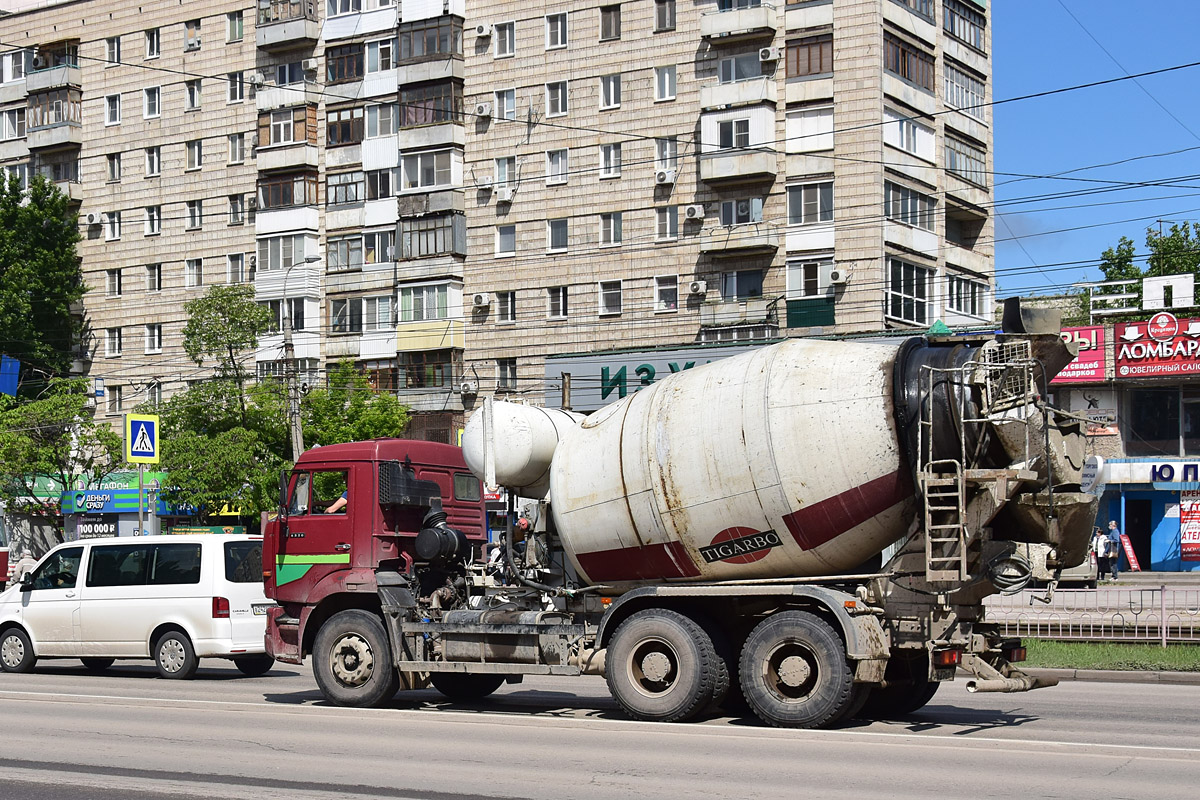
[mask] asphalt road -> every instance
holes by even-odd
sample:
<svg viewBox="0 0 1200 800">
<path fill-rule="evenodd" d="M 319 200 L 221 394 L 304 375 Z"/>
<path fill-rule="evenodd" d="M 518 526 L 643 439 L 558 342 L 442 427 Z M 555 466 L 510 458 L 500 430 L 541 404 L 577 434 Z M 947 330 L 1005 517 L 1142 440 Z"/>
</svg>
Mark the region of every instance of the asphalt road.
<svg viewBox="0 0 1200 800">
<path fill-rule="evenodd" d="M 41 662 L 33 675 L 0 674 L 0 799 L 132 800 L 210 798 L 507 798 L 742 797 L 897 798 L 1195 798 L 1200 773 L 1200 686 L 1073 683 L 1021 695 L 968 695 L 961 682 L 945 686 L 926 709 L 900 721 L 856 723 L 831 731 L 774 730 L 744 719 L 716 718 L 681 726 L 631 722 L 620 715 L 599 678 L 539 679 L 504 688 L 485 706 L 453 706 L 431 690 L 401 695 L 387 709 L 345 710 L 323 704 L 308 670 L 285 665 L 260 678 L 246 678 L 217 660 L 202 666 L 196 681 L 179 683 L 158 679 L 149 662 L 126 662 L 99 676 L 89 675 L 75 661 Z"/>
</svg>

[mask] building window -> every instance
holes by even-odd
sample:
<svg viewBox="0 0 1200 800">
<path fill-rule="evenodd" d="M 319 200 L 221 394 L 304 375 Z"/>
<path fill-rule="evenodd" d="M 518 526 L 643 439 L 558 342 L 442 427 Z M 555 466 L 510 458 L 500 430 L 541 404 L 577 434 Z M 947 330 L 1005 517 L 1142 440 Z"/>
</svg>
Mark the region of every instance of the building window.
<svg viewBox="0 0 1200 800">
<path fill-rule="evenodd" d="M 409 389 L 422 389 L 446 387 L 452 385 L 456 372 L 461 372 L 461 351 L 442 350 L 400 353 L 403 385 Z M 448 430 L 442 429 L 439 433 L 438 440 L 446 443 L 450 441 Z M 431 432 L 427 427 L 424 435 L 428 437 Z"/>
<path fill-rule="evenodd" d="M 516 161 L 514 156 L 508 156 L 495 159 L 495 169 L 494 184 L 498 187 L 507 185 L 511 181 L 515 181 L 517 176 L 516 169 Z"/>
<path fill-rule="evenodd" d="M 334 238 L 328 239 L 326 255 L 328 272 L 337 272 L 360 269 L 363 263 L 362 240 L 359 235 Z"/>
<path fill-rule="evenodd" d="M 157 58 L 160 54 L 160 32 L 158 28 L 155 28 L 144 31 L 145 51 L 145 59 Z"/>
<path fill-rule="evenodd" d="M 121 212 L 117 211 L 110 211 L 105 214 L 106 224 L 105 228 L 106 232 L 106 240 L 116 240 L 121 238 Z"/>
<path fill-rule="evenodd" d="M 107 409 L 107 413 L 111 415 L 121 413 L 123 409 L 123 386 L 110 386 L 106 389 Z"/>
<path fill-rule="evenodd" d="M 162 214 L 160 205 L 145 207 L 145 217 L 144 234 L 147 236 L 156 235 L 161 234 Z"/>
<path fill-rule="evenodd" d="M 327 7 L 327 16 L 331 17 L 353 13 L 360 13 L 362 10 L 362 0 L 328 0 Z"/>
<path fill-rule="evenodd" d="M 316 172 L 302 172 L 298 173 L 277 175 L 270 174 L 260 179 L 258 186 L 258 200 L 260 209 L 284 208 L 300 205 L 316 205 L 318 195 L 318 180 Z"/>
<path fill-rule="evenodd" d="M 786 150 L 790 153 L 814 152 L 834 149 L 834 110 L 831 106 L 818 108 L 806 108 L 788 112 L 786 116 Z"/>
<path fill-rule="evenodd" d="M 656 238 L 659 240 L 675 240 L 678 236 L 678 206 L 668 206 L 656 209 Z"/>
<path fill-rule="evenodd" d="M 162 386 L 161 382 L 154 380 L 147 384 L 146 389 L 146 403 L 156 408 L 162 404 Z"/>
<path fill-rule="evenodd" d="M 361 79 L 364 73 L 364 49 L 362 44 L 343 45 L 326 49 L 327 82 L 332 84 L 349 82 Z"/>
<path fill-rule="evenodd" d="M 243 253 L 227 254 L 227 282 L 230 284 L 237 284 L 251 282 L 253 281 L 253 270 L 247 273 L 245 257 Z"/>
<path fill-rule="evenodd" d="M 145 327 L 145 335 L 144 337 L 146 353 L 158 353 L 162 351 L 162 324 L 147 324 Z"/>
<path fill-rule="evenodd" d="M 393 230 L 385 230 L 381 231 L 368 231 L 363 234 L 363 261 L 367 264 L 386 263 L 396 261 L 394 248 L 395 234 Z"/>
<path fill-rule="evenodd" d="M 362 331 L 362 304 L 359 298 L 343 299 L 330 299 L 331 329 L 333 333 L 358 333 Z"/>
<path fill-rule="evenodd" d="M 446 319 L 448 315 L 448 285 L 442 284 L 438 285 L 407 287 L 400 288 L 400 322 L 417 322 L 429 320 Z"/>
<path fill-rule="evenodd" d="M 621 144 L 618 143 L 600 145 L 600 178 L 610 178 L 619 177 L 621 173 L 622 157 Z"/>
<path fill-rule="evenodd" d="M 67 123 L 82 124 L 81 109 L 81 92 L 73 89 L 44 92 L 30 95 L 27 108 L 27 126 L 31 129 Z M 106 124 L 118 124 L 120 120 L 120 95 L 106 96 Z"/>
<path fill-rule="evenodd" d="M 511 120 L 515 119 L 515 89 L 498 90 L 494 93 L 495 101 L 495 105 L 494 118 L 499 119 Z"/>
<path fill-rule="evenodd" d="M 389 169 L 367 171 L 365 175 L 366 185 L 366 200 L 372 200 L 384 199 L 394 196 L 394 169 Z"/>
<path fill-rule="evenodd" d="M 201 20 L 190 20 L 185 22 L 185 50 L 198 50 L 201 46 Z"/>
<path fill-rule="evenodd" d="M 512 22 L 495 24 L 493 36 L 495 40 L 495 57 L 506 57 L 514 55 L 515 51 L 515 34 L 513 21 Z"/>
<path fill-rule="evenodd" d="M 787 299 L 800 299 L 824 296 L 827 288 L 828 275 L 832 269 L 832 259 L 828 257 L 791 259 L 787 260 L 786 293 Z"/>
<path fill-rule="evenodd" d="M 161 148 L 157 146 L 145 148 L 145 171 L 147 177 L 157 176 L 161 174 Z"/>
<path fill-rule="evenodd" d="M 242 225 L 245 221 L 244 197 L 240 194 L 228 195 L 228 209 L 229 225 Z"/>
<path fill-rule="evenodd" d="M 497 390 L 505 390 L 509 391 L 516 390 L 518 386 L 517 371 L 517 358 L 500 358 L 496 360 L 497 382 Z"/>
<path fill-rule="evenodd" d="M 718 12 L 725 12 L 759 7 L 762 0 L 718 0 Z"/>
<path fill-rule="evenodd" d="M 833 221 L 833 181 L 800 185 L 787 186 L 788 212 L 788 225 L 802 225 Z"/>
<path fill-rule="evenodd" d="M 118 93 L 113 95 L 107 95 L 105 99 L 105 125 L 118 125 L 121 121 L 121 99 Z"/>
<path fill-rule="evenodd" d="M 306 252 L 305 236 L 301 234 L 287 235 L 258 239 L 258 257 L 257 261 L 259 270 L 266 271 L 286 270 L 294 264 L 304 261 Z"/>
<path fill-rule="evenodd" d="M 203 141 L 198 139 L 186 142 L 186 155 L 187 159 L 186 166 L 186 170 L 197 170 L 202 168 L 203 162 Z"/>
<path fill-rule="evenodd" d="M 554 286 L 547 289 L 547 316 L 551 319 L 564 319 L 568 317 L 568 286 Z"/>
<path fill-rule="evenodd" d="M 6 83 L 25 79 L 26 74 L 26 62 L 28 55 L 26 50 L 17 49 L 0 54 L 0 83 Z"/>
<path fill-rule="evenodd" d="M 561 184 L 567 182 L 568 168 L 568 149 L 559 149 L 546 152 L 546 184 Z"/>
<path fill-rule="evenodd" d="M 392 328 L 394 324 L 392 312 L 393 308 L 392 296 L 387 295 L 363 298 L 364 329 L 368 331 L 387 330 Z"/>
<path fill-rule="evenodd" d="M 600 109 L 607 109 L 618 108 L 621 104 L 621 75 L 619 74 L 600 76 Z"/>
<path fill-rule="evenodd" d="M 947 60 L 944 64 L 944 100 L 947 105 L 981 121 L 985 119 L 985 82 Z"/>
<path fill-rule="evenodd" d="M 763 272 L 759 269 L 721 273 L 721 293 L 722 299 L 727 301 L 753 299 L 762 297 L 763 291 Z"/>
<path fill-rule="evenodd" d="M 143 117 L 146 119 L 158 118 L 161 113 L 161 91 L 160 87 L 151 87 L 143 90 Z"/>
<path fill-rule="evenodd" d="M 162 264 L 150 264 L 145 266 L 146 280 L 146 292 L 157 292 L 162 290 Z"/>
<path fill-rule="evenodd" d="M 676 137 L 655 138 L 655 170 L 668 169 L 676 169 L 678 162 L 678 147 Z"/>
<path fill-rule="evenodd" d="M 402 218 L 400 222 L 400 255 L 401 259 L 419 258 L 447 254 L 465 255 L 465 218 L 461 211 L 450 213 L 434 214 L 413 218 Z"/>
<path fill-rule="evenodd" d="M 928 289 L 932 271 L 897 258 L 890 258 L 887 309 L 888 316 L 901 321 L 926 325 L 929 321 L 929 293 Z"/>
<path fill-rule="evenodd" d="M 933 129 L 902 113 L 889 109 L 885 109 L 884 142 L 925 160 L 933 162 L 935 150 L 935 134 Z"/>
<path fill-rule="evenodd" d="M 121 153 L 106 154 L 107 180 L 109 183 L 120 182 L 121 178 Z"/>
<path fill-rule="evenodd" d="M 786 48 L 786 73 L 788 78 L 833 74 L 833 38 L 831 33 L 788 42 Z"/>
<path fill-rule="evenodd" d="M 451 158 L 451 151 L 426 152 L 402 156 L 403 189 L 418 189 L 452 185 Z"/>
<path fill-rule="evenodd" d="M 109 65 L 115 65 L 121 63 L 121 39 L 118 35 L 117 37 L 106 38 L 106 60 Z"/>
<path fill-rule="evenodd" d="M 515 225 L 501 225 L 496 227 L 496 249 L 495 254 L 498 256 L 511 256 L 515 255 L 516 249 L 516 244 Z"/>
<path fill-rule="evenodd" d="M 366 138 L 372 138 L 394 136 L 398 129 L 398 106 L 392 102 L 387 104 L 371 105 L 366 107 Z"/>
<path fill-rule="evenodd" d="M 750 119 L 735 119 L 733 120 L 722 120 L 718 124 L 719 149 L 747 148 L 750 144 Z"/>
<path fill-rule="evenodd" d="M 4 111 L 0 116 L 0 137 L 5 141 L 26 137 L 26 109 L 22 107 Z"/>
<path fill-rule="evenodd" d="M 496 322 L 500 323 L 512 323 L 516 321 L 516 293 L 511 291 L 496 292 L 497 310 Z"/>
<path fill-rule="evenodd" d="M 724 201 L 720 204 L 720 225 L 725 226 L 762 222 L 763 200 L 759 198 L 743 198 L 743 199 Z"/>
<path fill-rule="evenodd" d="M 456 81 L 444 81 L 415 87 L 402 87 L 400 93 L 401 127 L 407 127 L 448 122 L 462 121 L 462 84 Z"/>
<path fill-rule="evenodd" d="M 106 271 L 106 293 L 108 297 L 118 297 L 122 295 L 122 269 L 110 269 Z"/>
<path fill-rule="evenodd" d="M 188 288 L 196 288 L 204 285 L 203 264 L 203 259 L 187 259 L 185 262 L 185 286 Z"/>
<path fill-rule="evenodd" d="M 985 39 L 986 19 L 984 15 L 968 7 L 958 0 L 944 0 L 944 30 L 952 36 L 981 52 L 986 52 L 985 45 Z"/>
<path fill-rule="evenodd" d="M 327 147 L 339 146 L 360 143 L 364 137 L 364 108 L 348 108 L 327 112 Z M 271 124 L 272 144 L 291 141 L 294 136 L 295 121 L 292 112 L 273 112 Z M 276 136 L 280 137 L 277 143 Z"/>
<path fill-rule="evenodd" d="M 654 32 L 659 32 L 675 30 L 676 25 L 676 4 L 675 0 L 655 0 Z"/>
<path fill-rule="evenodd" d="M 122 328 L 110 328 L 106 329 L 105 348 L 105 353 L 106 357 L 116 357 L 122 355 Z"/>
<path fill-rule="evenodd" d="M 676 65 L 669 65 L 667 66 L 655 67 L 655 101 L 661 101 L 675 100 L 676 96 Z"/>
<path fill-rule="evenodd" d="M 228 134 L 228 164 L 239 164 L 244 163 L 245 157 L 245 134 L 240 133 Z"/>
<path fill-rule="evenodd" d="M 930 231 L 934 230 L 936 201 L 933 197 L 895 183 L 885 182 L 885 209 L 887 219 Z"/>
<path fill-rule="evenodd" d="M 237 42 L 242 40 L 244 36 L 244 23 L 243 12 L 239 10 L 227 13 L 227 42 Z"/>
<path fill-rule="evenodd" d="M 258 145 L 262 147 L 306 142 L 316 145 L 316 129 L 315 108 L 311 106 L 299 106 L 297 107 L 260 114 L 258 120 Z M 361 140 L 361 122 L 358 136 Z M 334 135 L 339 136 L 341 132 L 335 131 Z"/>
<path fill-rule="evenodd" d="M 933 0 L 895 0 L 898 4 L 905 6 L 918 15 L 931 22 L 933 21 Z"/>
<path fill-rule="evenodd" d="M 189 111 L 198 110 L 201 106 L 201 79 L 185 80 L 185 110 Z"/>
<path fill-rule="evenodd" d="M 615 281 L 599 281 L 599 312 L 600 316 L 619 315 L 622 311 L 622 283 L 619 279 Z"/>
<path fill-rule="evenodd" d="M 394 56 L 394 40 L 390 39 L 368 42 L 366 46 L 366 74 L 372 74 L 382 72 L 392 69 L 395 65 Z"/>
<path fill-rule="evenodd" d="M 988 186 L 986 164 L 986 151 L 961 139 L 947 135 L 945 139 L 945 165 L 947 171 L 971 183 L 984 188 Z"/>
<path fill-rule="evenodd" d="M 983 301 L 986 285 L 962 276 L 950 275 L 947 279 L 947 307 L 952 311 L 976 317 L 982 317 Z"/>
<path fill-rule="evenodd" d="M 654 278 L 654 309 L 657 313 L 677 311 L 678 306 L 678 276 L 658 276 Z"/>
<path fill-rule="evenodd" d="M 244 74 L 240 71 L 227 73 L 227 80 L 228 84 L 227 93 L 227 103 L 236 103 L 244 101 Z"/>
<path fill-rule="evenodd" d="M 621 9 L 620 5 L 600 6 L 600 41 L 617 40 L 621 38 Z"/>
<path fill-rule="evenodd" d="M 546 16 L 546 49 L 552 49 L 567 47 L 567 15 L 565 12 Z"/>
<path fill-rule="evenodd" d="M 757 52 L 753 52 L 720 59 L 718 63 L 718 77 L 719 83 L 724 84 L 734 83 L 762 77 L 762 63 L 759 59 Z"/>
<path fill-rule="evenodd" d="M 917 47 L 889 33 L 885 33 L 884 50 L 884 66 L 887 71 L 919 87 L 933 91 L 935 64 L 934 57 Z"/>
<path fill-rule="evenodd" d="M 349 172 L 329 175 L 327 179 L 326 196 L 327 206 L 347 205 L 362 202 L 364 198 L 364 174 L 359 171 Z"/>
<path fill-rule="evenodd" d="M 547 221 L 547 249 L 550 251 L 563 251 L 567 249 L 568 245 L 568 220 L 565 218 L 553 219 Z"/>
<path fill-rule="evenodd" d="M 567 81 L 559 81 L 546 84 L 546 104 L 548 116 L 560 116 L 568 113 L 568 102 Z"/>
<path fill-rule="evenodd" d="M 426 20 L 402 23 L 398 29 L 399 51 L 399 64 L 438 58 L 462 55 L 462 21 L 456 17 L 442 16 Z"/>
<path fill-rule="evenodd" d="M 276 85 L 281 86 L 299 84 L 304 82 L 304 72 L 302 62 L 297 61 L 276 65 L 275 70 L 276 76 Z"/>
<path fill-rule="evenodd" d="M 0 168 L 0 180 L 7 184 L 12 178 L 16 178 L 19 191 L 24 192 L 28 191 L 29 185 L 29 163 L 18 163 L 16 164 L 7 164 Z"/>
<path fill-rule="evenodd" d="M 622 212 L 612 212 L 600 214 L 600 245 L 604 246 L 609 245 L 617 245 L 621 243 L 623 239 L 622 230 Z"/>
</svg>

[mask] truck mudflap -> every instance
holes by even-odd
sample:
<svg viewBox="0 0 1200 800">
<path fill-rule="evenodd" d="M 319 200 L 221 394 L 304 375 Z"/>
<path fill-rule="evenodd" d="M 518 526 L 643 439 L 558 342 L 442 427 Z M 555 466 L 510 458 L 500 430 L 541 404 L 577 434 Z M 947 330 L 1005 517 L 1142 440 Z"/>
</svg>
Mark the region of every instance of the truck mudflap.
<svg viewBox="0 0 1200 800">
<path fill-rule="evenodd" d="M 1058 684 L 1058 678 L 1027 675 L 1002 657 L 995 657 L 990 661 L 977 653 L 965 653 L 960 668 L 976 677 L 966 683 L 967 692 L 992 692 L 1009 693 L 1029 691 L 1034 689 L 1051 687 Z"/>
<path fill-rule="evenodd" d="M 265 635 L 265 651 L 280 662 L 295 664 L 303 664 L 299 639 L 299 620 L 293 617 L 289 617 L 283 607 L 276 606 L 268 609 L 268 618 Z"/>
</svg>

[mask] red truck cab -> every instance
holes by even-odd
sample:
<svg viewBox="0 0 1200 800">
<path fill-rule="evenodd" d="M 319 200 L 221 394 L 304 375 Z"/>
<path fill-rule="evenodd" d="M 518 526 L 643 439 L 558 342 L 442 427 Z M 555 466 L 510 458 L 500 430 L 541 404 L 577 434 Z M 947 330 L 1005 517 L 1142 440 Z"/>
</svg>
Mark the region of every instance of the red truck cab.
<svg viewBox="0 0 1200 800">
<path fill-rule="evenodd" d="M 425 518 L 438 499 L 447 525 L 463 534 L 478 556 L 487 539 L 481 483 L 467 468 L 460 448 L 440 443 L 394 439 L 383 439 L 314 448 L 302 454 L 287 480 L 286 511 L 268 522 L 264 530 L 263 563 L 266 595 L 279 604 L 270 610 L 267 631 L 267 650 L 278 660 L 299 664 L 311 649 L 313 637 L 323 621 L 338 612 L 356 607 L 379 613 L 376 570 L 409 573 L 413 564 L 415 541 Z"/>
</svg>

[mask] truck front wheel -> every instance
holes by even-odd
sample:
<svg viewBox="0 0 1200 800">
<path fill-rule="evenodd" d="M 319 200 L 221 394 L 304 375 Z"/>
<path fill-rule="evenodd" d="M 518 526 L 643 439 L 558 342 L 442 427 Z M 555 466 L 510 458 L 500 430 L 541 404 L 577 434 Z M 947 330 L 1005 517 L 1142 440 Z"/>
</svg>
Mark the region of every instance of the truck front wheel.
<svg viewBox="0 0 1200 800">
<path fill-rule="evenodd" d="M 633 614 L 616 629 L 609 646 L 605 672 L 611 694 L 628 714 L 636 719 L 665 722 L 684 721 L 704 712 L 714 699 L 715 675 L 721 666 L 709 634 L 693 620 L 674 611 L 663 609 L 649 609 Z"/>
<path fill-rule="evenodd" d="M 751 632 L 742 649 L 739 672 L 745 698 L 760 719 L 776 727 L 817 728 L 837 722 L 851 701 L 853 678 L 842 641 L 828 624 L 811 613 L 793 610 L 774 614 L 756 626 Z"/>
<path fill-rule="evenodd" d="M 334 615 L 319 630 L 314 644 L 313 657 L 314 677 L 325 698 L 338 706 L 357 707 L 374 707 L 383 704 L 395 695 L 399 687 L 399 675 L 392 662 L 386 632 L 381 621 L 375 615 L 359 610 L 347 610 Z"/>
</svg>

